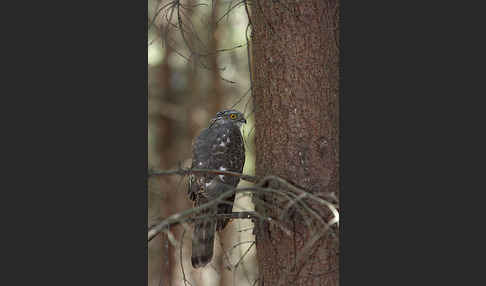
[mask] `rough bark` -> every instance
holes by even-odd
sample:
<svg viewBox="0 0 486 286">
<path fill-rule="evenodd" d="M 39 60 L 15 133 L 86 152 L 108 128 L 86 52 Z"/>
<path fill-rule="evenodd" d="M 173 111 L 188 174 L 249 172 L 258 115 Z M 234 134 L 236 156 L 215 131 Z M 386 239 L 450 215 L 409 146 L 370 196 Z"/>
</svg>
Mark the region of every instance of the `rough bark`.
<svg viewBox="0 0 486 286">
<path fill-rule="evenodd" d="M 251 43 L 252 79 L 255 114 L 256 175 L 260 177 L 267 175 L 276 175 L 317 195 L 328 193 L 338 194 L 339 179 L 338 168 L 339 161 L 338 154 L 338 110 L 339 54 L 338 43 L 339 1 L 322 0 L 278 1 L 257 0 L 252 2 L 251 9 L 252 36 Z M 338 285 L 338 259 L 337 248 L 327 236 L 319 238 L 303 260 L 299 253 L 313 237 L 300 216 L 290 216 L 289 223 L 292 227 L 293 234 L 289 236 L 278 228 L 267 225 L 258 229 L 256 233 L 260 278 L 259 285 L 286 285 L 290 282 L 294 285 Z M 270 207 L 256 204 L 257 210 L 278 218 L 280 210 L 272 198 L 266 197 L 265 200 L 274 206 Z M 318 212 L 325 213 L 322 205 Z"/>
</svg>

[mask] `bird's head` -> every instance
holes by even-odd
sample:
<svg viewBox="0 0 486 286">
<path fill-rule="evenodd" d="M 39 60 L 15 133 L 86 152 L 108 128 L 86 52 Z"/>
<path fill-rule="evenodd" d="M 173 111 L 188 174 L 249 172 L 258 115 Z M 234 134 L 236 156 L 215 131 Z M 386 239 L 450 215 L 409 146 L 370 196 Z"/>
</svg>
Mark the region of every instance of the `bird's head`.
<svg viewBox="0 0 486 286">
<path fill-rule="evenodd" d="M 211 125 L 216 122 L 221 123 L 225 123 L 230 122 L 236 124 L 241 128 L 242 124 L 247 123 L 247 122 L 243 114 L 236 110 L 232 109 L 230 110 L 224 110 L 217 113 L 215 118 L 211 120 Z"/>
</svg>

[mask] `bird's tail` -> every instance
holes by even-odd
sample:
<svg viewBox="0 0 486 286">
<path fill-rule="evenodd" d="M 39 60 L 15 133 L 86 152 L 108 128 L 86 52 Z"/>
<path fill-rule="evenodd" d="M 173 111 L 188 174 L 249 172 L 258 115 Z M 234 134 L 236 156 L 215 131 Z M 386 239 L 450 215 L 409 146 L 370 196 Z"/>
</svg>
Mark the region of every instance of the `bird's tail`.
<svg viewBox="0 0 486 286">
<path fill-rule="evenodd" d="M 213 254 L 214 240 L 216 228 L 216 220 L 209 218 L 196 223 L 194 229 L 192 241 L 192 255 L 191 259 L 192 265 L 195 268 L 203 267 L 211 261 Z"/>
</svg>

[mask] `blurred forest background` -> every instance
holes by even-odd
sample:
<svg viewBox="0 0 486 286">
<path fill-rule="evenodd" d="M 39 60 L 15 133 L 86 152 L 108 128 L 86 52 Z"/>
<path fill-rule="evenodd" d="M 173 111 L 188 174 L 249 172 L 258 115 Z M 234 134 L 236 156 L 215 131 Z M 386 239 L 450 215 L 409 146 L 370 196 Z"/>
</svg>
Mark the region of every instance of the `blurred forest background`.
<svg viewBox="0 0 486 286">
<path fill-rule="evenodd" d="M 242 2 L 227 0 L 174 2 L 165 0 L 148 0 L 148 160 L 150 169 L 167 170 L 190 166 L 192 141 L 219 110 L 234 108 L 244 112 L 248 122 L 242 130 L 246 148 L 246 161 L 243 173 L 254 174 L 253 115 L 250 88 L 247 43 L 247 33 L 248 19 Z M 194 270 L 190 264 L 192 227 L 188 225 L 179 225 L 171 228 L 169 233 L 162 233 L 148 243 L 148 281 L 150 286 L 161 285 L 252 285 L 258 277 L 255 254 L 254 237 L 252 233 L 250 220 L 235 219 L 216 237 L 214 257 L 210 265 L 200 270 Z M 192 203 L 187 196 L 187 179 L 180 176 L 150 177 L 148 184 L 148 227 L 170 215 L 192 207 Z M 253 210 L 251 200 L 247 194 L 237 194 L 233 211 Z M 241 181 L 239 187 L 246 186 L 249 182 Z"/>
</svg>

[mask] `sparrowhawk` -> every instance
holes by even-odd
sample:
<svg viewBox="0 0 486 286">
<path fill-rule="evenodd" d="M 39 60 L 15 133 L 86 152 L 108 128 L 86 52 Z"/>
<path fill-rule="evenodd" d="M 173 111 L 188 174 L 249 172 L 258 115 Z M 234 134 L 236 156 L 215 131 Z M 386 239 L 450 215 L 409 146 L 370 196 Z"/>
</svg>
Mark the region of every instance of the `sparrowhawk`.
<svg viewBox="0 0 486 286">
<path fill-rule="evenodd" d="M 214 169 L 242 173 L 245 160 L 245 150 L 240 128 L 246 121 L 243 114 L 236 110 L 224 110 L 216 114 L 216 118 L 212 119 L 208 128 L 203 130 L 193 143 L 193 149 L 192 168 Z M 216 219 L 213 215 L 231 213 L 235 196 L 234 194 L 222 203 L 218 203 L 214 207 L 206 209 L 200 212 L 200 216 L 207 216 L 195 222 L 192 241 L 192 254 L 191 261 L 194 268 L 203 267 L 212 260 L 215 232 L 223 229 L 230 219 Z M 236 176 L 207 173 L 193 173 L 189 179 L 189 187 L 188 191 L 190 199 L 194 201 L 195 207 L 213 200 L 223 193 L 236 187 L 240 179 Z"/>
</svg>

